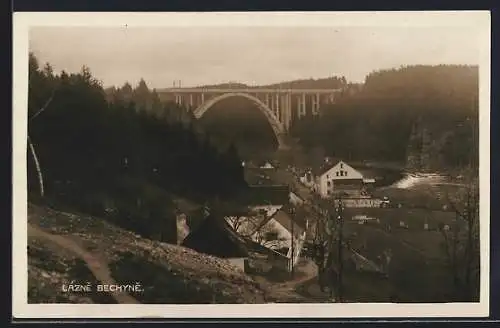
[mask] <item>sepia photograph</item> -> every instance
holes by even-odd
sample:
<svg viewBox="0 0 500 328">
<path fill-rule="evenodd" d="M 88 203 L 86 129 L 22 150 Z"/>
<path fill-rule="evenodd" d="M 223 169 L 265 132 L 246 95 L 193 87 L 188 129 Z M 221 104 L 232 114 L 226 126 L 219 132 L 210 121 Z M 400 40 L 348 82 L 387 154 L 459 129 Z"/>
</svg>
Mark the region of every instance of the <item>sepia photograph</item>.
<svg viewBox="0 0 500 328">
<path fill-rule="evenodd" d="M 487 315 L 489 298 L 489 136 L 490 12 L 266 13 L 14 13 L 13 278 L 14 315 L 25 317 L 131 317 L 135 316 L 206 317 L 244 317 L 469 316 Z"/>
</svg>

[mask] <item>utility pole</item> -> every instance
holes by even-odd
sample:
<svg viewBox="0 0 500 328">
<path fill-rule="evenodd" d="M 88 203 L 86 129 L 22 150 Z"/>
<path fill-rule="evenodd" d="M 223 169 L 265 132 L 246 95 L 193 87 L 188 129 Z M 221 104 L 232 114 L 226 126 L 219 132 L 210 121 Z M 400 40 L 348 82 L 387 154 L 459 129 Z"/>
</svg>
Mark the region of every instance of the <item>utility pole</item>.
<svg viewBox="0 0 500 328">
<path fill-rule="evenodd" d="M 342 199 L 343 198 L 339 197 L 338 202 L 337 212 L 338 238 L 338 273 L 337 271 L 338 277 L 338 290 L 337 294 L 338 302 L 342 303 L 342 296 L 343 292 L 342 287 L 343 259 L 343 254 L 342 250 L 343 242 L 343 206 Z"/>
<path fill-rule="evenodd" d="M 291 276 L 293 279 L 294 275 L 294 234 L 295 212 L 295 208 L 293 207 L 290 208 L 291 222 Z"/>
<path fill-rule="evenodd" d="M 329 288 L 330 298 L 333 299 L 333 296 L 334 292 L 332 286 L 333 288 L 331 281 L 332 277 L 330 276 L 332 272 L 333 262 L 333 253 L 334 237 L 334 233 L 333 224 L 335 220 L 333 219 L 334 211 L 327 210 L 326 217 L 326 222 L 328 226 L 329 233 L 328 250 L 328 257 L 326 262 L 326 266 L 327 278 L 329 281 Z"/>
</svg>

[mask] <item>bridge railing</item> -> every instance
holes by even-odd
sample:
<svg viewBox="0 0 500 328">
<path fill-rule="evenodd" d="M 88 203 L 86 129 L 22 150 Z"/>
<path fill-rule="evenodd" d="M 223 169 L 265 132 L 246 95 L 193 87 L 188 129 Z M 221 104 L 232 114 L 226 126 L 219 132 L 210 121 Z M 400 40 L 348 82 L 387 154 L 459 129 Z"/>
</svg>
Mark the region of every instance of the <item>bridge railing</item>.
<svg viewBox="0 0 500 328">
<path fill-rule="evenodd" d="M 214 88 L 167 88 L 157 91 L 163 93 L 237 93 L 235 92 L 244 93 L 274 93 L 309 94 L 329 94 L 339 92 L 343 89 L 282 89 L 260 88 L 226 88 L 222 89 Z"/>
</svg>

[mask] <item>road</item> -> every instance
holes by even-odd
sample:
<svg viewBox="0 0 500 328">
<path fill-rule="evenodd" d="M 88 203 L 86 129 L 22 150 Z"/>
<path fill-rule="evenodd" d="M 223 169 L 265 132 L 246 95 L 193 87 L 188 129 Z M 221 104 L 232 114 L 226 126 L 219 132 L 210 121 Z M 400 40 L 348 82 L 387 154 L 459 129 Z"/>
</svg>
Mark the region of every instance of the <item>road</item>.
<svg viewBox="0 0 500 328">
<path fill-rule="evenodd" d="M 319 290 L 318 279 L 318 272 L 316 264 L 312 260 L 306 259 L 302 259 L 296 267 L 295 269 L 297 273 L 296 278 L 279 284 L 269 283 L 265 283 L 268 285 L 267 290 L 270 299 L 275 303 L 312 303 L 323 302 L 327 300 L 327 295 Z"/>
</svg>

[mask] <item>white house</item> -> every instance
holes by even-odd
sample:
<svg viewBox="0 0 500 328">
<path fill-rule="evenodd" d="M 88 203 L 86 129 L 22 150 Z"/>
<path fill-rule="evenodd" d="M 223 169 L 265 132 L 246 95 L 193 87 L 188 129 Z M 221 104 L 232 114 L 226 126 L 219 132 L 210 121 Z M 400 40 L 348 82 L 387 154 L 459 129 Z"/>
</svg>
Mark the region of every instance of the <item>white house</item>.
<svg viewBox="0 0 500 328">
<path fill-rule="evenodd" d="M 311 169 L 305 173 L 301 180 L 306 186 L 308 186 L 323 198 L 327 198 L 332 197 L 340 193 L 355 196 L 360 196 L 364 191 L 365 186 L 376 181 L 373 179 L 368 179 L 364 178 L 363 174 L 352 167 L 343 161 L 339 161 L 332 165 L 327 165 L 322 167 L 314 174 Z"/>
<path fill-rule="evenodd" d="M 294 221 L 289 213 L 289 205 L 278 209 L 274 208 L 267 208 L 266 211 L 253 217 L 243 218 L 226 217 L 227 222 L 241 235 L 248 238 L 280 255 L 285 261 L 280 263 L 284 269 L 290 271 L 293 265 L 297 264 L 306 236 L 306 230 L 308 225 L 307 218 L 305 226 L 296 222 L 303 221 L 302 217 L 298 218 L 295 214 L 296 221 Z"/>
<path fill-rule="evenodd" d="M 288 212 L 288 205 L 286 208 L 282 208 L 259 227 L 252 236 L 253 240 L 269 248 L 286 256 L 288 260 L 287 268 L 286 269 L 290 271 L 297 262 L 306 238 L 306 228 L 298 224 L 291 216 Z"/>
</svg>

